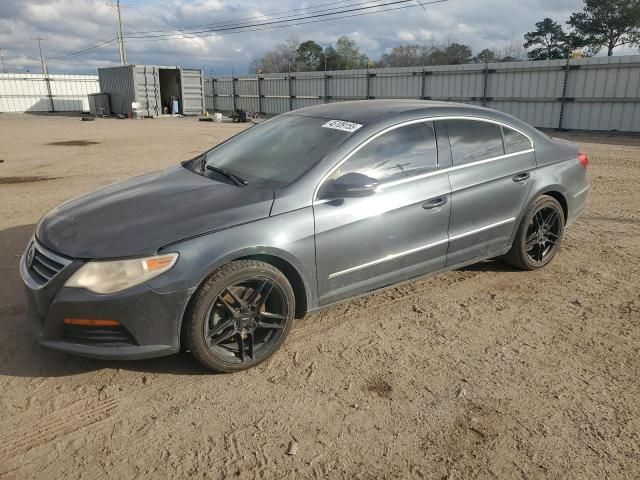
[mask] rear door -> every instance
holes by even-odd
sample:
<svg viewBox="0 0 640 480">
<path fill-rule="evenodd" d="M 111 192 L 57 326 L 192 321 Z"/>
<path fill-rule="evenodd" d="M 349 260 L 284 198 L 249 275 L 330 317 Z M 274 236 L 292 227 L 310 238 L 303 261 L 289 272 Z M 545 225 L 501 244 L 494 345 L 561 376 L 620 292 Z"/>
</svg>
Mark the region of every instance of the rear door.
<svg viewBox="0 0 640 480">
<path fill-rule="evenodd" d="M 380 182 L 378 189 L 371 196 L 355 198 L 324 199 L 314 202 L 317 274 L 320 304 L 325 304 L 445 267 L 447 246 L 447 233 L 450 209 L 450 188 L 447 174 L 438 172 L 437 144 L 433 123 L 419 122 L 394 128 L 372 139 L 349 157 L 320 187 L 320 199 L 325 185 L 342 175 L 352 172 L 362 173 Z"/>
<path fill-rule="evenodd" d="M 451 148 L 453 165 L 449 172 L 452 194 L 451 219 L 449 229 L 449 248 L 447 256 L 447 265 L 452 266 L 481 257 L 487 257 L 507 249 L 518 218 L 530 191 L 536 164 L 532 141 L 522 133 L 500 124 L 480 119 L 458 119 L 442 121 L 448 133 Z"/>
</svg>

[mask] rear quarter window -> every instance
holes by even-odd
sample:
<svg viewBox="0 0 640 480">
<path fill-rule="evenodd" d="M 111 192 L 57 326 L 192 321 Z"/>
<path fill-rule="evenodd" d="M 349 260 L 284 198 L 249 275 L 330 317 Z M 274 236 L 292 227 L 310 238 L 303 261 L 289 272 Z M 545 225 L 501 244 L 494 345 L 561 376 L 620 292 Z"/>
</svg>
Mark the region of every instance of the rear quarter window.
<svg viewBox="0 0 640 480">
<path fill-rule="evenodd" d="M 504 141 L 505 151 L 508 154 L 515 153 L 531 149 L 531 141 L 525 136 L 513 129 L 503 126 L 502 128 Z"/>
</svg>

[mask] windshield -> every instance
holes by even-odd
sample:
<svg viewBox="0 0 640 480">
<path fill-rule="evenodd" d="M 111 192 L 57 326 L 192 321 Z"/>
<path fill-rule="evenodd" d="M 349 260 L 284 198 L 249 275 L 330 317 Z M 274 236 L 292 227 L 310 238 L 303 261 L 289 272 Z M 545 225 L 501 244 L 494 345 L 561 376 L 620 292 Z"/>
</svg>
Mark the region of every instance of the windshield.
<svg viewBox="0 0 640 480">
<path fill-rule="evenodd" d="M 346 139 L 351 133 L 347 131 L 324 127 L 329 119 L 290 115 L 283 115 L 252 127 L 207 152 L 204 161 L 206 166 L 223 169 L 247 181 L 249 185 L 264 184 L 277 188 L 292 183 L 322 159 L 329 152 Z M 206 175 L 216 175 L 209 169 Z"/>
</svg>

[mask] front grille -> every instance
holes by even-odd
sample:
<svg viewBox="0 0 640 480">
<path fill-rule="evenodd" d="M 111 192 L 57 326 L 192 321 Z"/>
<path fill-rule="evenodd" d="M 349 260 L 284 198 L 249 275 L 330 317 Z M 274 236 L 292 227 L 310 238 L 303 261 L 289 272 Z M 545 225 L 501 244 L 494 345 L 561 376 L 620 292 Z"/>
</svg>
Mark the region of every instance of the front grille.
<svg viewBox="0 0 640 480">
<path fill-rule="evenodd" d="M 72 261 L 59 256 L 41 246 L 38 242 L 34 241 L 29 248 L 27 255 L 27 264 L 28 272 L 36 283 L 40 286 L 44 286 L 50 281 L 63 269 Z"/>
<path fill-rule="evenodd" d="M 71 325 L 65 324 L 63 331 L 64 340 L 73 343 L 97 346 L 122 346 L 137 345 L 137 343 L 129 331 L 124 326 L 108 327 L 93 327 L 78 325 Z"/>
</svg>

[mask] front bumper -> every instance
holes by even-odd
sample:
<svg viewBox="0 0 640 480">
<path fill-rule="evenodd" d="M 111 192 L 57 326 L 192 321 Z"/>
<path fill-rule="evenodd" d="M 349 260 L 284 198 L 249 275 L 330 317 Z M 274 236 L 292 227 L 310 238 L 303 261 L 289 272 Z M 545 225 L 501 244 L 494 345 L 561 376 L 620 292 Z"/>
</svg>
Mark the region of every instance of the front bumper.
<svg viewBox="0 0 640 480">
<path fill-rule="evenodd" d="M 188 290 L 159 294 L 144 283 L 115 294 L 101 295 L 77 288 L 67 288 L 63 286 L 72 273 L 78 269 L 82 262 L 73 261 L 46 284 L 41 286 L 35 285 L 31 277 L 23 254 L 20 264 L 20 271 L 25 287 L 28 320 L 40 344 L 45 347 L 73 354 L 95 358 L 128 360 L 158 357 L 178 352 L 180 348 L 180 331 L 183 314 L 192 292 Z M 69 327 L 64 324 L 64 318 L 106 320 L 117 320 L 122 325 L 116 329 L 87 327 Z"/>
</svg>

